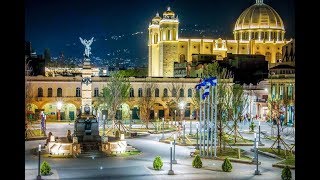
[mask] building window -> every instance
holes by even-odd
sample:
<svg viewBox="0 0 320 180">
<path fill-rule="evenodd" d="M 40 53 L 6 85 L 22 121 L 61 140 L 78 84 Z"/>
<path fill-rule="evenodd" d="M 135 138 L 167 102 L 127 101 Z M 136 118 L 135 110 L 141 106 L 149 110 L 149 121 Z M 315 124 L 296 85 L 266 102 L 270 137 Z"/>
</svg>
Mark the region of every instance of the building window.
<svg viewBox="0 0 320 180">
<path fill-rule="evenodd" d="M 142 88 L 139 88 L 138 91 L 138 97 L 142 97 Z"/>
<path fill-rule="evenodd" d="M 76 97 L 80 97 L 80 88 L 78 86 L 76 89 Z"/>
<path fill-rule="evenodd" d="M 177 95 L 177 91 L 174 87 L 172 90 L 172 97 L 176 97 Z"/>
<path fill-rule="evenodd" d="M 155 97 L 159 97 L 159 89 L 157 87 L 155 90 Z"/>
<path fill-rule="evenodd" d="M 58 88 L 57 91 L 57 97 L 62 97 L 62 88 Z"/>
<path fill-rule="evenodd" d="M 40 86 L 38 89 L 38 97 L 43 97 L 43 90 Z"/>
<path fill-rule="evenodd" d="M 98 97 L 99 95 L 99 90 L 96 86 L 96 88 L 94 88 L 94 97 Z"/>
<path fill-rule="evenodd" d="M 165 40 L 171 40 L 171 31 L 169 29 L 167 32 L 167 39 Z"/>
<path fill-rule="evenodd" d="M 147 97 L 151 97 L 151 88 L 147 88 Z"/>
<path fill-rule="evenodd" d="M 192 88 L 188 89 L 188 97 L 192 97 L 192 89 L 190 89 Z"/>
<path fill-rule="evenodd" d="M 163 94 L 163 97 L 168 97 L 168 91 L 165 87 Z"/>
<path fill-rule="evenodd" d="M 276 90 L 276 86 L 274 85 L 272 85 L 271 96 L 273 97 L 271 97 L 273 101 L 275 98 Z"/>
<path fill-rule="evenodd" d="M 290 85 L 287 87 L 287 91 L 288 99 L 292 99 L 292 85 Z"/>
<path fill-rule="evenodd" d="M 52 89 L 53 88 L 48 88 L 48 97 L 52 97 L 53 92 Z"/>
<path fill-rule="evenodd" d="M 283 98 L 283 93 L 284 95 L 283 91 L 284 91 L 283 85 L 280 85 L 280 92 L 279 93 L 281 101 Z"/>
<path fill-rule="evenodd" d="M 180 97 L 184 97 L 184 89 L 180 89 Z"/>
<path fill-rule="evenodd" d="M 196 46 L 194 46 L 194 49 L 196 49 Z"/>
<path fill-rule="evenodd" d="M 130 97 L 134 97 L 134 89 L 132 88 L 130 88 Z"/>
</svg>

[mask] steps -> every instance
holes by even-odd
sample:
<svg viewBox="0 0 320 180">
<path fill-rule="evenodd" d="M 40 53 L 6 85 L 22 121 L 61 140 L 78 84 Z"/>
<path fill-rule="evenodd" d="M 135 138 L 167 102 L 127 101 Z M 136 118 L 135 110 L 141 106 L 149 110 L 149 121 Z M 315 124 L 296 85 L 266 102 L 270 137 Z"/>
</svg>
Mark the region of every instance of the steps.
<svg viewBox="0 0 320 180">
<path fill-rule="evenodd" d="M 97 158 L 106 157 L 106 155 L 101 151 L 99 150 L 101 149 L 100 146 L 101 146 L 100 143 L 90 142 L 84 142 L 86 143 L 81 143 L 80 147 L 81 149 L 81 154 L 77 157 L 82 158 Z"/>
</svg>

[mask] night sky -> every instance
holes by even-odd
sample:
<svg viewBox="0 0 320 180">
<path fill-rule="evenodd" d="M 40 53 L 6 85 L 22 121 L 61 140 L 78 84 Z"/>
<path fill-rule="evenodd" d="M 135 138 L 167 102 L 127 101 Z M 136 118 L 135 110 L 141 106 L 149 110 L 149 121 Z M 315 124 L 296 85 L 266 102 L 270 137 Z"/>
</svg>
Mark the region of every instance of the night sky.
<svg viewBox="0 0 320 180">
<path fill-rule="evenodd" d="M 25 40 L 32 42 L 32 48 L 39 54 L 43 54 L 44 48 L 49 48 L 52 56 L 58 56 L 62 51 L 65 56 L 76 57 L 82 57 L 84 48 L 79 39 L 80 36 L 85 39 L 96 38 L 92 45 L 92 56 L 97 56 L 102 58 L 106 58 L 108 53 L 112 53 L 118 49 L 128 49 L 132 57 L 145 58 L 148 56 L 147 43 L 147 31 L 149 23 L 158 11 L 161 16 L 168 6 L 179 16 L 180 23 L 180 27 L 187 25 L 208 25 L 222 29 L 231 39 L 235 21 L 244 10 L 255 3 L 255 0 L 112 0 L 89 0 L 85 1 L 81 0 L 25 0 Z M 294 0 L 264 0 L 264 3 L 269 5 L 277 11 L 284 21 L 287 39 L 295 36 L 295 10 Z M 183 33 L 178 36 L 183 37 Z"/>
</svg>

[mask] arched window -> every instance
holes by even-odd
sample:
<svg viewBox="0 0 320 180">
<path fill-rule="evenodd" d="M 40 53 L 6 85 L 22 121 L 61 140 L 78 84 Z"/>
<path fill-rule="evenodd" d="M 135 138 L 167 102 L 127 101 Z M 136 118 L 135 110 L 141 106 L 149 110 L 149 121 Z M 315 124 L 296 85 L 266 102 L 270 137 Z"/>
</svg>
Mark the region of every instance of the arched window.
<svg viewBox="0 0 320 180">
<path fill-rule="evenodd" d="M 266 60 L 270 62 L 271 60 L 271 53 L 270 52 L 266 52 L 265 57 Z"/>
<path fill-rule="evenodd" d="M 163 92 L 163 97 L 168 97 L 168 90 L 165 88 Z"/>
<path fill-rule="evenodd" d="M 48 88 L 48 97 L 52 97 L 53 92 L 52 88 Z"/>
<path fill-rule="evenodd" d="M 167 30 L 167 39 L 165 40 L 171 40 L 171 31 L 169 30 Z"/>
<path fill-rule="evenodd" d="M 78 86 L 76 89 L 76 97 L 80 97 L 81 96 L 80 93 L 80 88 Z"/>
<path fill-rule="evenodd" d="M 177 95 L 177 91 L 174 87 L 172 90 L 172 97 L 176 97 Z"/>
<path fill-rule="evenodd" d="M 181 88 L 180 91 L 180 97 L 184 97 L 184 89 Z"/>
<path fill-rule="evenodd" d="M 147 97 L 151 97 L 151 88 L 147 88 Z"/>
<path fill-rule="evenodd" d="M 192 88 L 188 89 L 188 97 L 192 97 L 192 89 L 190 89 Z"/>
<path fill-rule="evenodd" d="M 155 97 L 159 97 L 159 89 L 157 87 L 155 90 Z"/>
<path fill-rule="evenodd" d="M 38 89 L 38 97 L 43 97 L 43 90 L 40 86 Z"/>
<path fill-rule="evenodd" d="M 130 97 L 134 97 L 134 89 L 132 88 L 130 88 Z"/>
<path fill-rule="evenodd" d="M 255 32 L 254 34 L 254 38 L 257 39 L 259 38 L 259 36 L 258 32 Z"/>
<path fill-rule="evenodd" d="M 176 29 L 173 29 L 172 38 L 172 40 L 176 40 Z"/>
<path fill-rule="evenodd" d="M 159 34 L 155 33 L 154 38 L 154 43 L 155 45 L 158 41 L 158 35 Z"/>
<path fill-rule="evenodd" d="M 139 88 L 138 91 L 138 97 L 142 97 L 142 92 L 143 94 L 142 89 L 143 88 Z"/>
<path fill-rule="evenodd" d="M 180 63 L 186 62 L 185 61 L 185 56 L 186 55 L 182 54 L 180 56 Z"/>
<path fill-rule="evenodd" d="M 58 88 L 57 91 L 57 97 L 62 97 L 62 88 Z"/>
<path fill-rule="evenodd" d="M 94 88 L 94 97 L 98 97 L 99 95 L 99 90 L 96 86 L 96 88 Z"/>
<path fill-rule="evenodd" d="M 281 62 L 282 60 L 282 54 L 279 52 L 277 52 L 276 55 L 276 60 L 277 62 Z"/>
</svg>

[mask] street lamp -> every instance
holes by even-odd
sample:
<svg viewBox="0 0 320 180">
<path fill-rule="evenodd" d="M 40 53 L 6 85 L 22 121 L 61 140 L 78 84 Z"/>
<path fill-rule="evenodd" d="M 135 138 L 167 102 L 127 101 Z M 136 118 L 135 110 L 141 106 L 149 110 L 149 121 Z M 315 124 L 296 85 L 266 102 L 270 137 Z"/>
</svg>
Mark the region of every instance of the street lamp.
<svg viewBox="0 0 320 180">
<path fill-rule="evenodd" d="M 183 124 L 183 143 L 181 143 L 185 145 L 186 143 L 185 138 L 186 140 L 185 133 L 185 124 L 186 124 L 184 119 Z"/>
<path fill-rule="evenodd" d="M 261 130 L 260 125 L 260 119 L 259 121 L 259 139 L 258 143 L 261 147 L 263 145 L 260 139 L 260 134 Z"/>
<path fill-rule="evenodd" d="M 190 130 L 189 128 L 190 132 L 189 130 L 189 135 L 192 135 L 192 120 L 191 122 L 192 118 L 192 114 L 190 114 Z"/>
<path fill-rule="evenodd" d="M 185 102 L 182 101 L 179 103 L 180 113 L 181 111 L 180 115 L 181 113 L 180 118 L 180 122 L 182 122 L 183 111 L 185 106 Z"/>
<path fill-rule="evenodd" d="M 173 149 L 173 158 L 172 162 L 173 164 L 177 164 L 177 162 L 175 158 L 175 152 L 176 138 L 176 134 L 174 134 L 174 140 L 173 144 L 174 148 Z"/>
<path fill-rule="evenodd" d="M 40 158 L 41 148 L 41 144 L 39 144 L 38 149 L 38 158 L 39 156 L 38 161 L 38 171 L 37 180 L 41 180 L 40 169 Z"/>
<path fill-rule="evenodd" d="M 62 102 L 58 101 L 60 102 L 57 102 L 58 116 L 57 117 L 59 122 L 61 119 L 60 115 L 61 117 L 60 112 L 60 111 L 62 107 Z"/>
<path fill-rule="evenodd" d="M 129 126 L 131 131 L 132 125 L 132 110 L 129 111 L 130 115 L 130 125 Z"/>
<path fill-rule="evenodd" d="M 172 163 L 173 165 L 172 158 L 172 142 L 170 142 L 170 170 L 168 171 L 168 175 L 174 175 L 174 171 L 172 169 Z"/>
<path fill-rule="evenodd" d="M 257 143 L 256 138 L 256 133 L 254 133 L 254 151 L 255 153 L 257 148 L 256 145 L 256 141 Z M 254 162 L 258 163 L 256 157 L 256 153 L 253 159 L 253 163 Z"/>
<path fill-rule="evenodd" d="M 175 124 L 176 127 L 176 110 L 174 110 L 175 116 L 174 118 Z"/>
<path fill-rule="evenodd" d="M 198 133 L 199 123 L 197 121 L 196 125 L 197 133 L 196 141 L 197 139 L 196 147 L 197 151 L 199 149 L 198 138 Z"/>
<path fill-rule="evenodd" d="M 256 161 L 257 161 L 256 165 L 256 169 L 254 174 L 257 175 L 261 175 L 261 174 L 258 168 L 259 164 L 258 157 L 258 142 L 254 142 L 256 143 Z"/>
<path fill-rule="evenodd" d="M 164 117 L 162 117 L 162 135 L 161 140 L 164 140 L 165 139 L 164 134 Z"/>
</svg>

